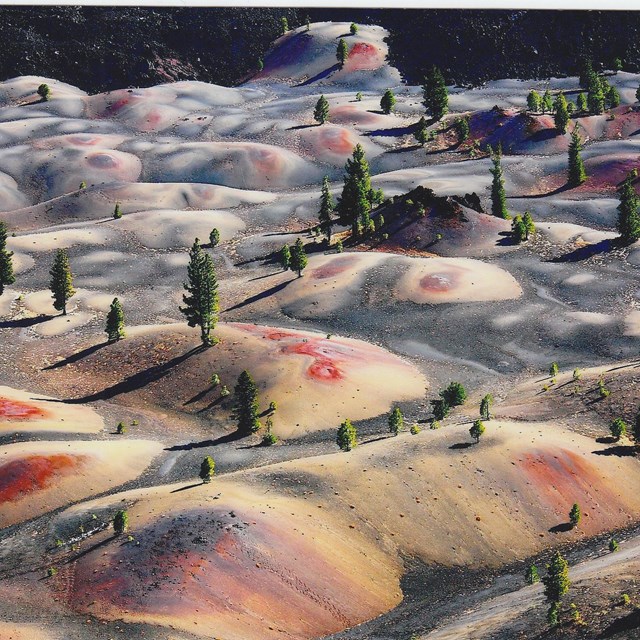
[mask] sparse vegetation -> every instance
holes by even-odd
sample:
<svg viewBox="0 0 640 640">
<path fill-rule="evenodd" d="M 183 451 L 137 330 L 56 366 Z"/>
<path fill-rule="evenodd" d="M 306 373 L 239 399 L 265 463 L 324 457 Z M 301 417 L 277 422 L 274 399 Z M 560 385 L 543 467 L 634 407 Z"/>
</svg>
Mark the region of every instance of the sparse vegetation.
<svg viewBox="0 0 640 640">
<path fill-rule="evenodd" d="M 622 437 L 626 436 L 627 432 L 627 425 L 625 421 L 621 418 L 617 418 L 612 421 L 610 427 L 610 431 L 613 438 L 617 441 Z"/>
<path fill-rule="evenodd" d="M 619 549 L 619 544 L 617 540 L 613 538 L 609 541 L 608 549 L 609 547 L 609 551 L 613 553 Z"/>
<path fill-rule="evenodd" d="M 350 34 L 352 35 L 356 35 L 358 32 L 358 27 L 355 23 L 351 23 L 350 28 Z"/>
<path fill-rule="evenodd" d="M 200 467 L 199 476 L 203 483 L 209 483 L 214 475 L 215 473 L 215 462 L 211 456 L 206 456 L 203 460 Z"/>
<path fill-rule="evenodd" d="M 468 430 L 471 436 L 478 444 L 481 437 L 484 433 L 486 429 L 484 423 L 480 420 L 475 420 L 472 425 L 472 427 Z"/>
<path fill-rule="evenodd" d="M 557 363 L 556 362 L 552 362 L 549 369 L 549 377 L 554 378 L 559 374 L 559 367 Z"/>
<path fill-rule="evenodd" d="M 569 516 L 569 520 L 572 528 L 577 528 L 581 520 L 582 514 L 580 506 L 576 503 L 574 503 L 570 511 Z"/>
<path fill-rule="evenodd" d="M 114 298 L 110 306 L 110 309 L 107 315 L 105 330 L 109 342 L 116 342 L 125 337 L 124 324 L 124 310 L 118 298 Z"/>
<path fill-rule="evenodd" d="M 235 389 L 235 416 L 237 420 L 237 430 L 243 436 L 248 436 L 260 430 L 261 424 L 258 418 L 259 412 L 258 392 L 256 384 L 248 371 L 244 370 L 239 377 Z"/>
<path fill-rule="evenodd" d="M 114 517 L 113 524 L 113 528 L 116 535 L 120 535 L 128 530 L 128 526 L 129 518 L 127 510 L 118 510 Z"/>
<path fill-rule="evenodd" d="M 51 90 L 48 84 L 44 83 L 38 86 L 37 93 L 41 98 L 45 102 L 50 100 L 51 94 Z"/>
<path fill-rule="evenodd" d="M 7 224 L 0 220 L 0 297 L 4 292 L 4 288 L 9 285 L 15 283 L 15 279 L 13 267 L 13 252 L 7 251 Z"/>
<path fill-rule="evenodd" d="M 268 417 L 265 424 L 266 429 L 262 439 L 262 446 L 272 446 L 278 443 L 278 438 L 273 432 L 273 422 L 271 417 Z"/>
<path fill-rule="evenodd" d="M 220 233 L 218 229 L 214 228 L 210 231 L 209 236 L 209 244 L 211 248 L 215 248 L 219 243 L 220 239 Z"/>
<path fill-rule="evenodd" d="M 403 415 L 401 411 L 397 406 L 391 412 L 388 418 L 389 431 L 394 435 L 398 435 L 398 433 L 402 430 L 404 421 Z"/>
<path fill-rule="evenodd" d="M 325 123 L 328 118 L 329 114 L 329 104 L 327 100 L 324 95 L 321 95 L 316 104 L 314 110 L 313 116 L 315 121 L 322 125 Z"/>
<path fill-rule="evenodd" d="M 539 582 L 540 578 L 538 570 L 536 564 L 530 564 L 527 568 L 525 575 L 525 582 L 530 585 Z"/>
<path fill-rule="evenodd" d="M 118 435 L 122 435 L 126 434 L 127 430 L 126 425 L 122 421 L 117 424 L 116 428 L 116 432 Z"/>
<path fill-rule="evenodd" d="M 380 106 L 384 114 L 390 114 L 393 110 L 395 106 L 396 102 L 395 96 L 391 90 L 387 89 L 383 95 L 380 102 Z"/>
<path fill-rule="evenodd" d="M 490 411 L 493 403 L 493 396 L 490 394 L 486 394 L 482 399 L 480 405 L 480 418 L 483 420 L 488 420 L 492 417 Z"/>
<path fill-rule="evenodd" d="M 119 203 L 116 203 L 114 209 L 113 214 L 113 218 L 116 220 L 121 219 L 123 214 L 122 213 Z"/>
</svg>

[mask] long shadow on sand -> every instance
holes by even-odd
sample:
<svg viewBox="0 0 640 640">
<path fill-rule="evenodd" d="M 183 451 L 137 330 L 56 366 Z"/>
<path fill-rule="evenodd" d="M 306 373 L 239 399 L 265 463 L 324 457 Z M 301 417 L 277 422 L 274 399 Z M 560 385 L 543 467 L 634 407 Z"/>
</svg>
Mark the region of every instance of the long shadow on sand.
<svg viewBox="0 0 640 640">
<path fill-rule="evenodd" d="M 618 244 L 612 239 L 606 239 L 597 243 L 578 248 L 565 254 L 550 259 L 549 262 L 556 263 L 578 262 L 589 258 L 593 256 L 611 251 Z"/>
<path fill-rule="evenodd" d="M 148 368 L 130 376 L 118 383 L 93 394 L 87 395 L 79 398 L 69 399 L 36 398 L 39 400 L 50 402 L 58 402 L 68 404 L 80 404 L 102 400 L 109 400 L 121 394 L 131 392 L 144 387 L 150 383 L 157 381 L 165 376 L 176 366 L 187 360 L 194 355 L 202 352 L 207 348 L 201 345 L 191 350 L 164 363 Z"/>
<path fill-rule="evenodd" d="M 635 456 L 637 452 L 636 446 L 632 445 L 618 445 L 616 446 L 609 447 L 606 449 L 593 451 L 592 453 L 596 455 L 607 456 L 611 456 L 626 457 Z"/>
<path fill-rule="evenodd" d="M 552 527 L 547 530 L 551 533 L 561 533 L 571 531 L 573 527 L 571 523 L 562 523 Z"/>
<path fill-rule="evenodd" d="M 370 136 L 381 137 L 395 137 L 412 133 L 415 129 L 415 125 L 408 125 L 410 126 L 375 130 L 366 132 L 366 135 Z"/>
<path fill-rule="evenodd" d="M 31 318 L 26 318 L 14 320 L 8 320 L 0 322 L 0 329 L 9 328 L 27 328 L 47 321 L 52 319 L 57 316 L 47 315 L 41 315 Z"/>
<path fill-rule="evenodd" d="M 174 445 L 163 450 L 172 452 L 175 451 L 190 451 L 194 449 L 197 449 L 216 446 L 216 445 L 228 443 L 236 441 L 246 436 L 237 431 L 231 433 L 212 440 L 207 440 L 199 442 L 193 442 L 181 445 Z"/>
<path fill-rule="evenodd" d="M 340 67 L 339 63 L 337 63 L 324 70 L 315 76 L 311 77 L 305 81 L 293 86 L 299 87 L 303 87 L 323 79 L 330 75 L 333 72 L 339 69 Z"/>
<path fill-rule="evenodd" d="M 104 342 L 92 346 L 75 353 L 60 361 L 43 368 L 44 371 L 57 369 L 76 362 L 88 356 L 109 345 L 109 342 Z"/>
<path fill-rule="evenodd" d="M 539 199 L 548 197 L 558 195 L 573 188 L 569 184 L 565 184 L 549 192 L 540 194 L 517 196 L 508 196 L 508 199 L 512 200 L 527 199 Z"/>
<path fill-rule="evenodd" d="M 466 449 L 471 447 L 475 444 L 474 443 L 468 442 L 459 442 L 461 443 L 456 443 L 450 446 L 449 449 L 454 450 Z"/>
<path fill-rule="evenodd" d="M 282 290 L 289 284 L 295 280 L 290 280 L 279 284 L 246 299 L 244 301 L 226 309 L 222 312 L 224 313 L 245 307 L 246 306 L 275 294 Z"/>
<path fill-rule="evenodd" d="M 636 632 L 640 627 L 640 609 L 636 608 L 634 611 L 614 621 L 607 627 L 603 631 L 597 638 L 604 640 L 615 637 L 622 638 L 640 637 L 640 632 Z M 632 636 L 627 632 L 636 631 Z M 624 633 L 626 635 L 619 635 Z"/>
</svg>

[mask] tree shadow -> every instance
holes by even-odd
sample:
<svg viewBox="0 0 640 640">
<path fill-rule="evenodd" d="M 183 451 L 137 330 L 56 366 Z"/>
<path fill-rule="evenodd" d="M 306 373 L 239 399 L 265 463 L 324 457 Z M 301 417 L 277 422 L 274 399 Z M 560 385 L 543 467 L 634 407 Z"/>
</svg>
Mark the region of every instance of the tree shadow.
<svg viewBox="0 0 640 640">
<path fill-rule="evenodd" d="M 496 241 L 496 246 L 517 246 L 519 243 L 516 242 L 513 234 L 509 231 L 504 231 L 497 234 L 502 237 Z"/>
<path fill-rule="evenodd" d="M 619 445 L 615 446 L 609 447 L 607 449 L 594 451 L 592 453 L 596 455 L 607 456 L 611 456 L 626 457 L 635 456 L 637 451 L 635 445 Z"/>
<path fill-rule="evenodd" d="M 611 638 L 625 632 L 640 629 L 640 609 L 636 608 L 630 613 L 613 621 L 609 626 L 604 629 L 600 635 L 599 638 L 604 640 L 608 638 Z M 632 637 L 628 635 L 624 637 Z M 634 637 L 639 637 L 634 634 Z"/>
<path fill-rule="evenodd" d="M 70 564 L 76 561 L 94 551 L 100 548 L 117 539 L 118 537 L 115 533 L 109 537 L 83 550 L 77 554 L 69 558 L 65 562 L 65 564 Z"/>
<path fill-rule="evenodd" d="M 615 437 L 611 436 L 602 436 L 604 437 L 600 437 L 596 438 L 596 442 L 602 444 L 612 444 L 618 442 Z"/>
<path fill-rule="evenodd" d="M 457 443 L 450 446 L 449 449 L 451 450 L 455 450 L 466 449 L 471 447 L 476 443 L 466 442 L 460 442 L 462 443 Z"/>
<path fill-rule="evenodd" d="M 557 263 L 567 263 L 578 262 L 609 251 L 617 245 L 614 239 L 606 239 L 594 244 L 587 245 L 576 249 L 565 254 L 550 259 L 548 262 Z"/>
<path fill-rule="evenodd" d="M 0 329 L 9 328 L 28 328 L 55 318 L 57 316 L 45 314 L 42 314 L 38 316 L 30 318 L 25 318 L 13 320 L 0 321 Z"/>
<path fill-rule="evenodd" d="M 567 183 L 549 192 L 541 194 L 528 195 L 520 196 L 509 196 L 509 200 L 530 199 L 539 199 L 556 195 L 558 195 L 574 188 Z"/>
<path fill-rule="evenodd" d="M 332 73 L 340 68 L 340 64 L 337 63 L 310 78 L 301 83 L 293 86 L 297 87 L 303 87 L 323 79 L 330 75 Z"/>
<path fill-rule="evenodd" d="M 527 140 L 534 143 L 546 141 L 554 138 L 561 134 L 558 133 L 556 129 L 552 128 L 550 129 L 545 129 L 537 132 L 530 136 Z"/>
<path fill-rule="evenodd" d="M 60 399 L 43 398 L 39 400 L 69 404 L 80 404 L 102 400 L 109 400 L 121 394 L 135 391 L 161 379 L 167 375 L 171 369 L 185 361 L 194 355 L 203 352 L 206 348 L 202 344 L 185 353 L 172 359 L 168 362 L 151 367 L 132 375 L 117 383 L 98 392 L 78 398 L 58 400 Z"/>
<path fill-rule="evenodd" d="M 255 295 L 245 299 L 244 301 L 226 309 L 222 312 L 224 313 L 242 308 L 256 302 L 273 295 L 284 289 L 289 284 L 295 280 L 290 280 L 279 284 Z"/>
<path fill-rule="evenodd" d="M 397 137 L 408 134 L 412 133 L 415 129 L 415 125 L 411 125 L 404 127 L 399 127 L 375 130 L 366 132 L 365 136 L 366 135 L 373 137 Z"/>
<path fill-rule="evenodd" d="M 193 484 L 178 488 L 171 491 L 170 493 L 182 492 L 183 491 L 201 486 L 206 483 L 202 482 L 198 482 Z"/>
<path fill-rule="evenodd" d="M 220 404 L 224 401 L 225 396 L 221 395 L 214 400 L 209 403 L 208 405 L 201 409 L 197 411 L 198 415 L 205 412 Z"/>
<path fill-rule="evenodd" d="M 419 150 L 424 147 L 419 144 L 415 144 L 410 146 L 392 149 L 386 151 L 387 154 L 395 154 L 404 153 L 412 151 Z"/>
<path fill-rule="evenodd" d="M 547 530 L 551 533 L 561 533 L 570 531 L 574 528 L 570 522 L 568 523 L 563 523 L 553 526 Z"/>
<path fill-rule="evenodd" d="M 75 353 L 60 361 L 43 368 L 42 371 L 47 371 L 57 369 L 76 362 L 88 356 L 109 345 L 109 342 L 104 342 L 92 346 Z"/>
<path fill-rule="evenodd" d="M 287 128 L 286 130 L 289 131 L 299 130 L 303 129 L 310 128 L 317 126 L 319 126 L 319 124 L 307 124 L 305 125 L 299 125 Z"/>
<path fill-rule="evenodd" d="M 188 400 L 183 403 L 183 406 L 187 406 L 196 402 L 197 402 L 203 398 L 209 393 L 214 391 L 215 387 L 211 386 L 204 389 L 198 393 Z"/>
<path fill-rule="evenodd" d="M 369 444 L 383 440 L 384 440 L 394 436 L 388 435 L 383 435 L 385 436 L 380 436 L 363 441 L 357 444 L 361 445 Z"/>
<path fill-rule="evenodd" d="M 207 440 L 199 442 L 193 442 L 182 445 L 174 445 L 170 447 L 167 447 L 163 450 L 172 452 L 179 451 L 191 451 L 191 450 L 217 446 L 217 445 L 229 443 L 246 437 L 238 431 L 234 431 L 234 432 L 224 435 L 212 440 Z"/>
</svg>

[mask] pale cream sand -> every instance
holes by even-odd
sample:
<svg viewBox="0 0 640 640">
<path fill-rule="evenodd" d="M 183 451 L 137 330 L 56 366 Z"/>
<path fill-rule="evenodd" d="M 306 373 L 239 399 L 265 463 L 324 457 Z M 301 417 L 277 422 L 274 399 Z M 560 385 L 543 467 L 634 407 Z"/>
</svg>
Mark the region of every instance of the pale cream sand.
<svg viewBox="0 0 640 640">
<path fill-rule="evenodd" d="M 103 420 L 97 413 L 87 406 L 66 404 L 55 399 L 43 395 L 0 386 L 0 430 L 7 433 L 49 431 L 75 433 L 96 433 L 102 430 L 104 426 Z"/>
<path fill-rule="evenodd" d="M 123 435 L 121 441 L 89 441 L 29 442 L 7 445 L 0 448 L 0 528 L 31 518 L 59 507 L 111 489 L 136 478 L 162 449 L 162 444 L 158 442 L 131 439 Z"/>
</svg>

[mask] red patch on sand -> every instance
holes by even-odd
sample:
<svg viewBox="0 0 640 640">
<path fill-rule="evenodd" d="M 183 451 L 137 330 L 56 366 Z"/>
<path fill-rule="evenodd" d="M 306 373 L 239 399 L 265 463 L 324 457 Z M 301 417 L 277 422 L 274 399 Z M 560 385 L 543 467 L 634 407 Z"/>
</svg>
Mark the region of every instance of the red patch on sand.
<svg viewBox="0 0 640 640">
<path fill-rule="evenodd" d="M 332 260 L 326 264 L 311 271 L 310 276 L 315 279 L 321 280 L 335 277 L 340 274 L 348 270 L 356 264 L 359 260 L 358 256 L 350 255 Z"/>
<path fill-rule="evenodd" d="M 267 148 L 250 148 L 249 153 L 250 159 L 254 167 L 257 174 L 261 176 L 268 176 L 279 175 L 282 170 L 283 161 L 279 153 Z"/>
<path fill-rule="evenodd" d="M 374 124 L 380 120 L 380 116 L 368 112 L 351 105 L 344 105 L 330 110 L 330 116 L 329 118 L 331 122 L 341 124 Z"/>
<path fill-rule="evenodd" d="M 575 501 L 585 507 L 596 508 L 600 513 L 604 510 L 617 512 L 619 502 L 616 496 L 604 487 L 600 482 L 601 476 L 594 467 L 579 455 L 565 449 L 557 449 L 552 452 L 544 450 L 534 454 L 525 454 L 519 464 L 535 488 L 536 495 L 561 513 L 567 512 Z M 594 520 L 590 520 L 591 524 L 595 524 Z"/>
<path fill-rule="evenodd" d="M 56 477 L 68 475 L 80 467 L 86 461 L 86 456 L 63 454 L 56 454 L 52 455 L 33 455 L 10 461 L 0 467 L 0 503 L 16 500 L 23 496 L 50 486 Z"/>
<path fill-rule="evenodd" d="M 421 278 L 419 284 L 421 289 L 430 293 L 445 293 L 450 291 L 456 287 L 458 283 L 458 279 L 456 275 L 452 273 L 442 273 L 440 274 L 430 274 Z"/>
<path fill-rule="evenodd" d="M 348 59 L 346 65 L 350 71 L 361 70 L 374 70 L 379 68 L 383 62 L 381 52 L 375 45 L 363 42 L 358 42 L 349 50 Z"/>
<path fill-rule="evenodd" d="M 97 153 L 92 155 L 88 159 L 88 164 L 93 167 L 101 169 L 112 169 L 116 168 L 120 166 L 119 160 L 115 157 L 107 153 Z"/>
<path fill-rule="evenodd" d="M 0 398 L 0 418 L 7 418 L 10 420 L 27 420 L 47 415 L 47 412 L 37 407 L 21 401 L 11 400 L 4 398 Z"/>
<path fill-rule="evenodd" d="M 352 153 L 355 145 L 350 132 L 346 129 L 333 127 L 331 128 L 323 128 L 319 131 L 318 138 L 318 144 L 323 148 L 335 154 L 342 155 L 348 155 Z"/>
</svg>

